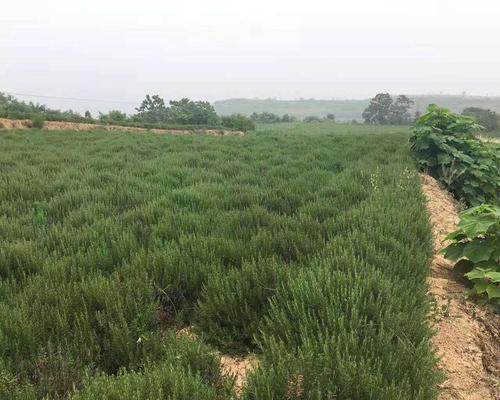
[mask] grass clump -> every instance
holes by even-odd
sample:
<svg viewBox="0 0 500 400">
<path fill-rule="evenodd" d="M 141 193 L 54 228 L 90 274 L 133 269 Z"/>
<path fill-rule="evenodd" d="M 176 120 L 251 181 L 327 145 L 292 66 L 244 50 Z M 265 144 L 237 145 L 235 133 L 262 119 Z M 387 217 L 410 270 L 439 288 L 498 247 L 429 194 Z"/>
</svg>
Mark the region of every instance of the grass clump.
<svg viewBox="0 0 500 400">
<path fill-rule="evenodd" d="M 43 115 L 39 114 L 34 114 L 31 118 L 32 129 L 33 128 L 41 129 L 44 127 L 45 121 Z"/>
<path fill-rule="evenodd" d="M 169 398 L 183 400 L 199 399 L 214 400 L 232 399 L 233 380 L 223 376 L 219 368 L 220 360 L 205 346 L 194 340 L 170 336 L 166 341 L 163 351 L 164 361 L 152 364 L 147 364 L 143 370 L 134 372 L 122 370 L 115 376 L 109 376 L 102 374 L 98 376 L 88 376 L 82 388 L 70 397 L 71 400 L 94 400 L 135 399 L 142 400 Z"/>
</svg>

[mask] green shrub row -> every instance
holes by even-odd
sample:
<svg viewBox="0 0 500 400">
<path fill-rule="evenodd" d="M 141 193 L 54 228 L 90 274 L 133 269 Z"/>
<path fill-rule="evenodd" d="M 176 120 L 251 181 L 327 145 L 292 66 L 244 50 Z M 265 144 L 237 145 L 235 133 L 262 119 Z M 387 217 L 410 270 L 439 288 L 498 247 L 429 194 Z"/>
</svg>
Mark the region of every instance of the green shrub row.
<svg viewBox="0 0 500 400">
<path fill-rule="evenodd" d="M 471 295 L 485 295 L 489 300 L 496 301 L 500 298 L 500 242 L 498 238 L 500 231 L 500 213 L 498 207 L 500 203 L 500 145 L 483 142 L 473 135 L 482 128 L 472 117 L 455 115 L 448 110 L 431 105 L 427 113 L 416 121 L 411 139 L 412 147 L 421 166 L 439 180 L 459 199 L 469 205 L 476 206 L 462 212 L 458 230 L 449 234 L 446 239 L 453 242 L 442 251 L 445 257 L 455 262 L 455 270 L 464 275 L 472 284 Z"/>
<path fill-rule="evenodd" d="M 421 167 L 441 182 L 459 199 L 470 205 L 477 205 L 485 203 L 500 204 L 500 145 L 484 143 L 473 135 L 481 128 L 472 117 L 455 115 L 446 109 L 431 104 L 427 113 L 418 119 L 412 129 L 411 146 Z"/>
<path fill-rule="evenodd" d="M 106 114 L 99 113 L 98 118 L 93 118 L 89 110 L 82 115 L 72 110 L 63 111 L 52 109 L 43 104 L 20 101 L 11 95 L 6 95 L 0 92 L 0 118 L 7 118 L 16 120 L 23 119 L 31 119 L 33 128 L 42 128 L 45 121 L 62 121 L 66 122 L 113 125 L 118 125 L 126 127 L 138 127 L 150 129 L 180 129 L 185 130 L 208 129 L 217 129 L 246 131 L 255 129 L 255 124 L 251 119 L 241 114 L 219 117 L 212 106 L 208 102 L 198 101 L 192 101 L 186 98 L 176 101 L 171 101 L 170 106 L 166 106 L 164 100 L 157 95 L 151 96 L 147 95 L 140 107 L 136 109 L 137 114 L 129 115 L 118 110 L 111 110 Z"/>
<path fill-rule="evenodd" d="M 328 126 L 305 135 L 299 132 L 262 132 L 242 138 L 139 136 L 126 133 L 11 131 L 0 136 L 0 208 L 0 395 L 23 399 L 230 398 L 232 381 L 221 376 L 215 351 L 257 352 L 262 364 L 250 377 L 243 397 L 255 399 L 300 398 L 375 399 L 434 399 L 437 378 L 426 319 L 428 308 L 425 282 L 432 245 L 423 199 L 404 133 L 371 133 L 335 134 Z M 190 324 L 200 339 L 187 342 L 171 332 Z"/>
</svg>

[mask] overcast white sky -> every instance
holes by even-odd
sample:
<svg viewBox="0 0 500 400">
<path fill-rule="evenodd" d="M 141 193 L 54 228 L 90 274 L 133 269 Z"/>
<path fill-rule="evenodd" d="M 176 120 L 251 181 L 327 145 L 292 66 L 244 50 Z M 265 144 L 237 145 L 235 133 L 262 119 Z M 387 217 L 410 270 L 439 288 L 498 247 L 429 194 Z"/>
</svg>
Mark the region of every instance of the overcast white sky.
<svg viewBox="0 0 500 400">
<path fill-rule="evenodd" d="M 280 98 L 368 98 L 380 91 L 411 94 L 457 93 L 500 95 L 500 0 L 350 0 L 346 1 L 320 0 L 297 1 L 289 0 L 143 0 L 139 1 L 121 0 L 4 0 L 0 7 L 0 91 L 139 103 L 146 93 L 158 93 L 168 99 L 184 97 L 211 100 L 239 97 Z M 134 104 L 87 103 L 67 100 L 38 99 L 44 103 L 63 108 L 102 110 L 116 107 L 131 111 Z"/>
</svg>

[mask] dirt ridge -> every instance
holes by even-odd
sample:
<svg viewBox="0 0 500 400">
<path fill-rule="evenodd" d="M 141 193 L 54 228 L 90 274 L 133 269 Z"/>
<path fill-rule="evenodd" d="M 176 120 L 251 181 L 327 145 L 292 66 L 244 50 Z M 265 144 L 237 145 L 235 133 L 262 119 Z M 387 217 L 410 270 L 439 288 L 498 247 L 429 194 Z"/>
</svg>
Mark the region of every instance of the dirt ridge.
<svg viewBox="0 0 500 400">
<path fill-rule="evenodd" d="M 121 131 L 137 133 L 152 133 L 160 135 L 197 135 L 220 136 L 245 136 L 244 132 L 240 131 L 235 131 L 220 129 L 194 129 L 190 130 L 186 129 L 166 129 L 130 127 L 115 125 L 106 125 L 98 124 L 80 123 L 57 121 L 45 121 L 43 129 L 53 131 L 62 130 L 87 131 L 97 130 L 110 131 Z M 15 120 L 0 118 L 0 127 L 8 129 L 29 129 L 33 127 L 32 120 Z"/>
<path fill-rule="evenodd" d="M 440 388 L 439 400 L 500 400 L 500 316 L 466 298 L 467 288 L 464 282 L 453 273 L 453 264 L 437 253 L 433 259 L 428 280 L 430 294 L 435 302 L 436 308 L 433 323 L 436 333 L 433 342 L 440 358 L 439 367 L 445 374 L 445 379 Z M 435 178 L 422 174 L 423 190 L 427 198 L 427 206 L 434 232 L 436 253 L 447 244 L 443 241 L 446 235 L 456 229 L 458 222 L 458 206 L 449 193 L 441 188 Z"/>
</svg>

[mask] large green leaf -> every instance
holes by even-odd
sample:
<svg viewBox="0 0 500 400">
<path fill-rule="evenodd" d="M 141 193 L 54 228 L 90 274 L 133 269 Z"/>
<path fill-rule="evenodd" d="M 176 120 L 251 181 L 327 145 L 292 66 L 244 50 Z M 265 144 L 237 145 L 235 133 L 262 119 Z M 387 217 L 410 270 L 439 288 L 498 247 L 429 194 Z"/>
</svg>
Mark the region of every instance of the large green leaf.
<svg viewBox="0 0 500 400">
<path fill-rule="evenodd" d="M 437 163 L 440 164 L 447 164 L 451 163 L 453 159 L 450 155 L 445 153 L 442 153 L 437 155 Z"/>
<path fill-rule="evenodd" d="M 481 268 L 474 268 L 474 269 L 466 274 L 465 275 L 468 279 L 472 281 L 481 280 L 485 280 L 485 270 Z"/>
<path fill-rule="evenodd" d="M 496 299 L 500 299 L 500 287 L 499 285 L 495 285 L 491 284 L 486 288 L 486 292 L 490 300 Z"/>
<path fill-rule="evenodd" d="M 493 241 L 489 240 L 475 240 L 466 244 L 463 250 L 462 255 L 470 260 L 475 263 L 489 260 L 495 248 L 493 245 Z"/>
<path fill-rule="evenodd" d="M 486 292 L 489 286 L 490 286 L 488 282 L 484 280 L 477 280 L 479 281 L 474 281 L 474 290 L 476 293 L 477 294 L 482 294 Z"/>
<path fill-rule="evenodd" d="M 500 272 L 499 272 L 491 270 L 490 271 L 486 271 L 484 275 L 488 279 L 493 283 L 500 283 Z"/>
<path fill-rule="evenodd" d="M 444 240 L 450 240 L 459 241 L 468 237 L 466 235 L 462 230 L 457 230 L 455 231 L 450 233 L 446 236 Z"/>
<path fill-rule="evenodd" d="M 463 251 L 466 245 L 466 243 L 459 242 L 457 243 L 453 243 L 448 246 L 441 251 L 444 256 L 448 259 L 452 261 L 456 261 L 462 257 L 463 257 Z"/>
<path fill-rule="evenodd" d="M 459 224 L 459 226 L 469 238 L 474 238 L 480 235 L 484 234 L 488 231 L 490 227 L 499 222 L 494 216 L 488 213 L 489 214 L 469 215 L 464 215 Z"/>
</svg>

